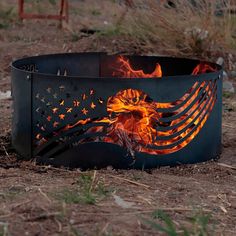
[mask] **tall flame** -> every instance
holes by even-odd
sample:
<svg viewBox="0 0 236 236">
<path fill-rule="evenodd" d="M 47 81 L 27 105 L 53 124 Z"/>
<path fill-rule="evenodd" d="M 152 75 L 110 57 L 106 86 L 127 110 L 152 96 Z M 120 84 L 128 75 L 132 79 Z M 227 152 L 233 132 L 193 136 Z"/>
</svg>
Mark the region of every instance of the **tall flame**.
<svg viewBox="0 0 236 236">
<path fill-rule="evenodd" d="M 156 63 L 156 66 L 153 72 L 149 74 L 144 72 L 142 69 L 138 70 L 133 69 L 131 65 L 130 64 L 129 60 L 121 56 L 119 56 L 118 59 L 119 65 L 120 63 L 120 68 L 118 68 L 118 71 L 121 72 L 121 76 L 123 77 L 132 78 L 149 78 L 158 77 L 162 77 L 162 72 L 161 67 L 159 63 Z"/>
</svg>

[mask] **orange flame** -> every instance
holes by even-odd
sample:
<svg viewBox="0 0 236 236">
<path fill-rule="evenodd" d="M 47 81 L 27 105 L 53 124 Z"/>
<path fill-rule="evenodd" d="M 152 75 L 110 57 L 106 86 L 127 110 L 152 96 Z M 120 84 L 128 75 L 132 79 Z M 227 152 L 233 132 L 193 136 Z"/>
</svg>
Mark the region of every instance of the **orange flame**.
<svg viewBox="0 0 236 236">
<path fill-rule="evenodd" d="M 208 118 L 209 115 L 214 106 L 215 100 L 215 82 L 204 82 L 195 82 L 193 86 L 177 101 L 166 103 L 162 103 L 154 101 L 145 93 L 141 90 L 127 89 L 120 91 L 115 95 L 108 98 L 107 107 L 108 117 L 104 117 L 99 119 L 93 119 L 89 118 L 77 121 L 75 124 L 68 124 L 58 132 L 61 132 L 68 130 L 80 125 L 84 125 L 90 123 L 98 123 L 102 125 L 90 128 L 85 132 L 90 133 L 94 133 L 104 131 L 103 123 L 107 123 L 106 136 L 99 140 L 102 141 L 117 144 L 124 147 L 134 156 L 135 151 L 153 154 L 167 154 L 175 152 L 186 146 L 199 132 Z M 120 64 L 118 71 L 122 73 L 122 77 L 135 78 L 143 78 L 162 77 L 161 65 L 157 63 L 154 71 L 147 75 L 142 69 L 138 70 L 134 70 L 128 60 L 123 57 L 117 57 Z M 192 75 L 196 75 L 209 72 L 216 71 L 213 67 L 205 63 L 201 63 L 193 69 Z M 85 107 L 81 111 L 85 116 L 89 112 Z M 76 100 L 73 103 L 74 107 L 78 107 L 80 102 Z M 93 110 L 96 106 L 93 101 L 89 107 Z M 102 97 L 97 100 L 98 104 L 103 104 Z M 94 90 L 90 90 L 90 95 L 94 95 Z M 85 93 L 81 99 L 86 99 Z M 51 121 L 51 116 L 48 116 L 48 121 Z M 164 109 L 171 109 L 168 112 Z M 55 126 L 59 125 L 56 122 Z M 42 136 L 37 136 L 38 139 Z"/>
<path fill-rule="evenodd" d="M 194 75 L 196 75 L 204 73 L 211 72 L 215 71 L 215 69 L 211 66 L 205 63 L 201 62 L 201 63 L 197 65 L 194 69 L 192 73 Z"/>
<path fill-rule="evenodd" d="M 119 56 L 118 58 L 118 62 L 121 64 L 121 68 L 120 66 L 119 70 L 123 75 L 123 77 L 132 78 L 149 78 L 158 77 L 162 77 L 162 72 L 161 67 L 159 63 L 157 63 L 155 68 L 153 72 L 149 74 L 145 73 L 144 72 L 141 68 L 141 70 L 134 70 L 131 66 L 129 60 L 124 58 L 125 57 Z"/>
<path fill-rule="evenodd" d="M 188 92 L 183 97 L 176 101 L 171 103 L 162 103 L 154 102 L 148 95 L 141 91 L 132 89 L 128 89 L 120 91 L 116 95 L 109 98 L 107 104 L 107 110 L 110 117 L 115 117 L 109 121 L 110 125 L 107 136 L 104 139 L 104 141 L 118 144 L 127 148 L 131 154 L 135 151 L 139 151 L 154 154 L 167 154 L 179 150 L 188 144 L 199 132 L 208 118 L 209 114 L 213 107 L 215 102 L 212 89 L 215 88 L 213 84 L 204 82 L 200 83 L 196 82 Z M 157 63 L 155 70 L 150 74 L 146 74 L 141 70 L 134 70 L 128 61 L 122 57 L 118 57 L 118 61 L 122 63 L 121 70 L 124 77 L 140 77 L 145 78 L 158 77 L 162 77 L 161 66 Z M 215 71 L 209 64 L 201 63 L 194 68 L 193 75 Z M 171 113 L 159 112 L 158 109 L 163 108 L 173 108 L 180 103 L 184 104 Z M 157 128 L 158 126 L 163 127 L 174 127 L 160 132 Z M 171 117 L 170 122 L 162 122 L 160 118 Z M 199 98 L 199 93 L 205 95 L 205 99 Z M 158 149 L 158 147 L 167 147 L 164 149 Z M 185 99 L 188 101 L 184 103 Z"/>
</svg>

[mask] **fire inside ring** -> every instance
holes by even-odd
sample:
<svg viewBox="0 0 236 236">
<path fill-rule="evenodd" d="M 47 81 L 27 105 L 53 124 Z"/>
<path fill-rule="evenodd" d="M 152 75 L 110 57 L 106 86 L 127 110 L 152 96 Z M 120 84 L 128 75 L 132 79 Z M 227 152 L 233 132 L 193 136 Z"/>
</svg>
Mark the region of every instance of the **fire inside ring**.
<svg viewBox="0 0 236 236">
<path fill-rule="evenodd" d="M 103 167 L 109 165 L 119 168 L 150 168 L 162 165 L 173 165 L 181 163 L 193 163 L 218 157 L 220 153 L 221 137 L 221 69 L 217 64 L 188 59 L 161 57 L 109 55 L 99 53 L 79 53 L 75 54 L 67 54 L 47 55 L 27 58 L 12 62 L 12 76 L 13 106 L 13 123 L 12 142 L 17 151 L 25 158 L 36 158 L 40 163 L 86 168 Z"/>
</svg>

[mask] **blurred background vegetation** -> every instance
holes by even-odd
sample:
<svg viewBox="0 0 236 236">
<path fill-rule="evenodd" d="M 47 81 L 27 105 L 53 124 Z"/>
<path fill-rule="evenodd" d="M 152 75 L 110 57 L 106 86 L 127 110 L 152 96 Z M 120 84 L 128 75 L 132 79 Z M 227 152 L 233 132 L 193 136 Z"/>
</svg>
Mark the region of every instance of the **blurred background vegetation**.
<svg viewBox="0 0 236 236">
<path fill-rule="evenodd" d="M 187 56 L 208 57 L 217 52 L 236 50 L 236 2 L 228 0 L 147 0 L 104 0 L 100 1 L 86 0 L 70 0 L 70 22 L 68 28 L 71 35 L 70 40 L 76 42 L 81 38 L 81 34 L 94 34 L 99 38 L 127 37 L 143 44 L 147 45 L 151 48 L 157 44 L 161 51 L 163 48 L 167 53 Z M 17 1 L 0 1 L 0 29 L 6 29 L 12 27 L 19 22 L 17 14 Z M 39 13 L 50 14 L 58 12 L 60 0 L 25 0 L 25 11 Z"/>
</svg>

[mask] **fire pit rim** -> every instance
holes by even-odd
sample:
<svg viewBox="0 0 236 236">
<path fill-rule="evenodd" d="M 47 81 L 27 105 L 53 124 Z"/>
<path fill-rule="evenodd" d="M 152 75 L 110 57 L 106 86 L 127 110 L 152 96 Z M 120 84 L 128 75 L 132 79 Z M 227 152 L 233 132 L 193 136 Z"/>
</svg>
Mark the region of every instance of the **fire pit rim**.
<svg viewBox="0 0 236 236">
<path fill-rule="evenodd" d="M 59 78 L 66 78 L 71 77 L 69 78 L 91 79 L 96 79 L 98 78 L 104 80 L 116 80 L 118 79 L 123 82 L 131 80 L 136 80 L 138 81 L 144 79 L 141 77 L 142 78 L 128 77 L 124 77 L 120 78 L 119 76 L 115 77 L 110 76 L 91 76 L 69 75 L 57 75 L 50 73 L 46 73 L 35 71 L 29 71 L 19 68 L 20 65 L 17 63 L 21 63 L 25 61 L 26 64 L 30 62 L 32 60 L 42 59 L 45 57 L 49 57 L 54 58 L 52 57 L 69 56 L 91 55 L 104 56 L 118 56 L 146 58 L 164 58 L 168 60 L 187 60 L 198 63 L 203 62 L 201 63 L 206 63 L 216 68 L 216 70 L 212 72 L 204 73 L 195 75 L 187 74 L 164 76 L 160 77 L 155 77 L 145 78 L 145 80 L 151 80 L 155 79 L 159 80 L 162 78 L 166 80 L 167 79 L 173 79 L 173 78 L 177 79 L 183 77 L 188 76 L 191 78 L 195 78 L 196 81 L 209 79 L 208 78 L 210 77 L 204 76 L 209 74 L 213 76 L 218 74 L 220 71 L 220 75 L 223 70 L 222 66 L 221 66 L 216 63 L 209 61 L 202 60 L 195 58 L 176 57 L 172 56 L 163 56 L 165 55 L 158 56 L 138 55 L 132 54 L 134 55 L 118 54 L 119 53 L 113 54 L 109 54 L 101 52 L 75 52 L 71 53 L 62 53 L 44 54 L 28 57 L 20 58 L 13 61 L 10 65 L 11 69 L 13 69 L 20 72 L 24 72 L 27 74 L 43 76 L 53 77 L 57 76 Z"/>
</svg>

